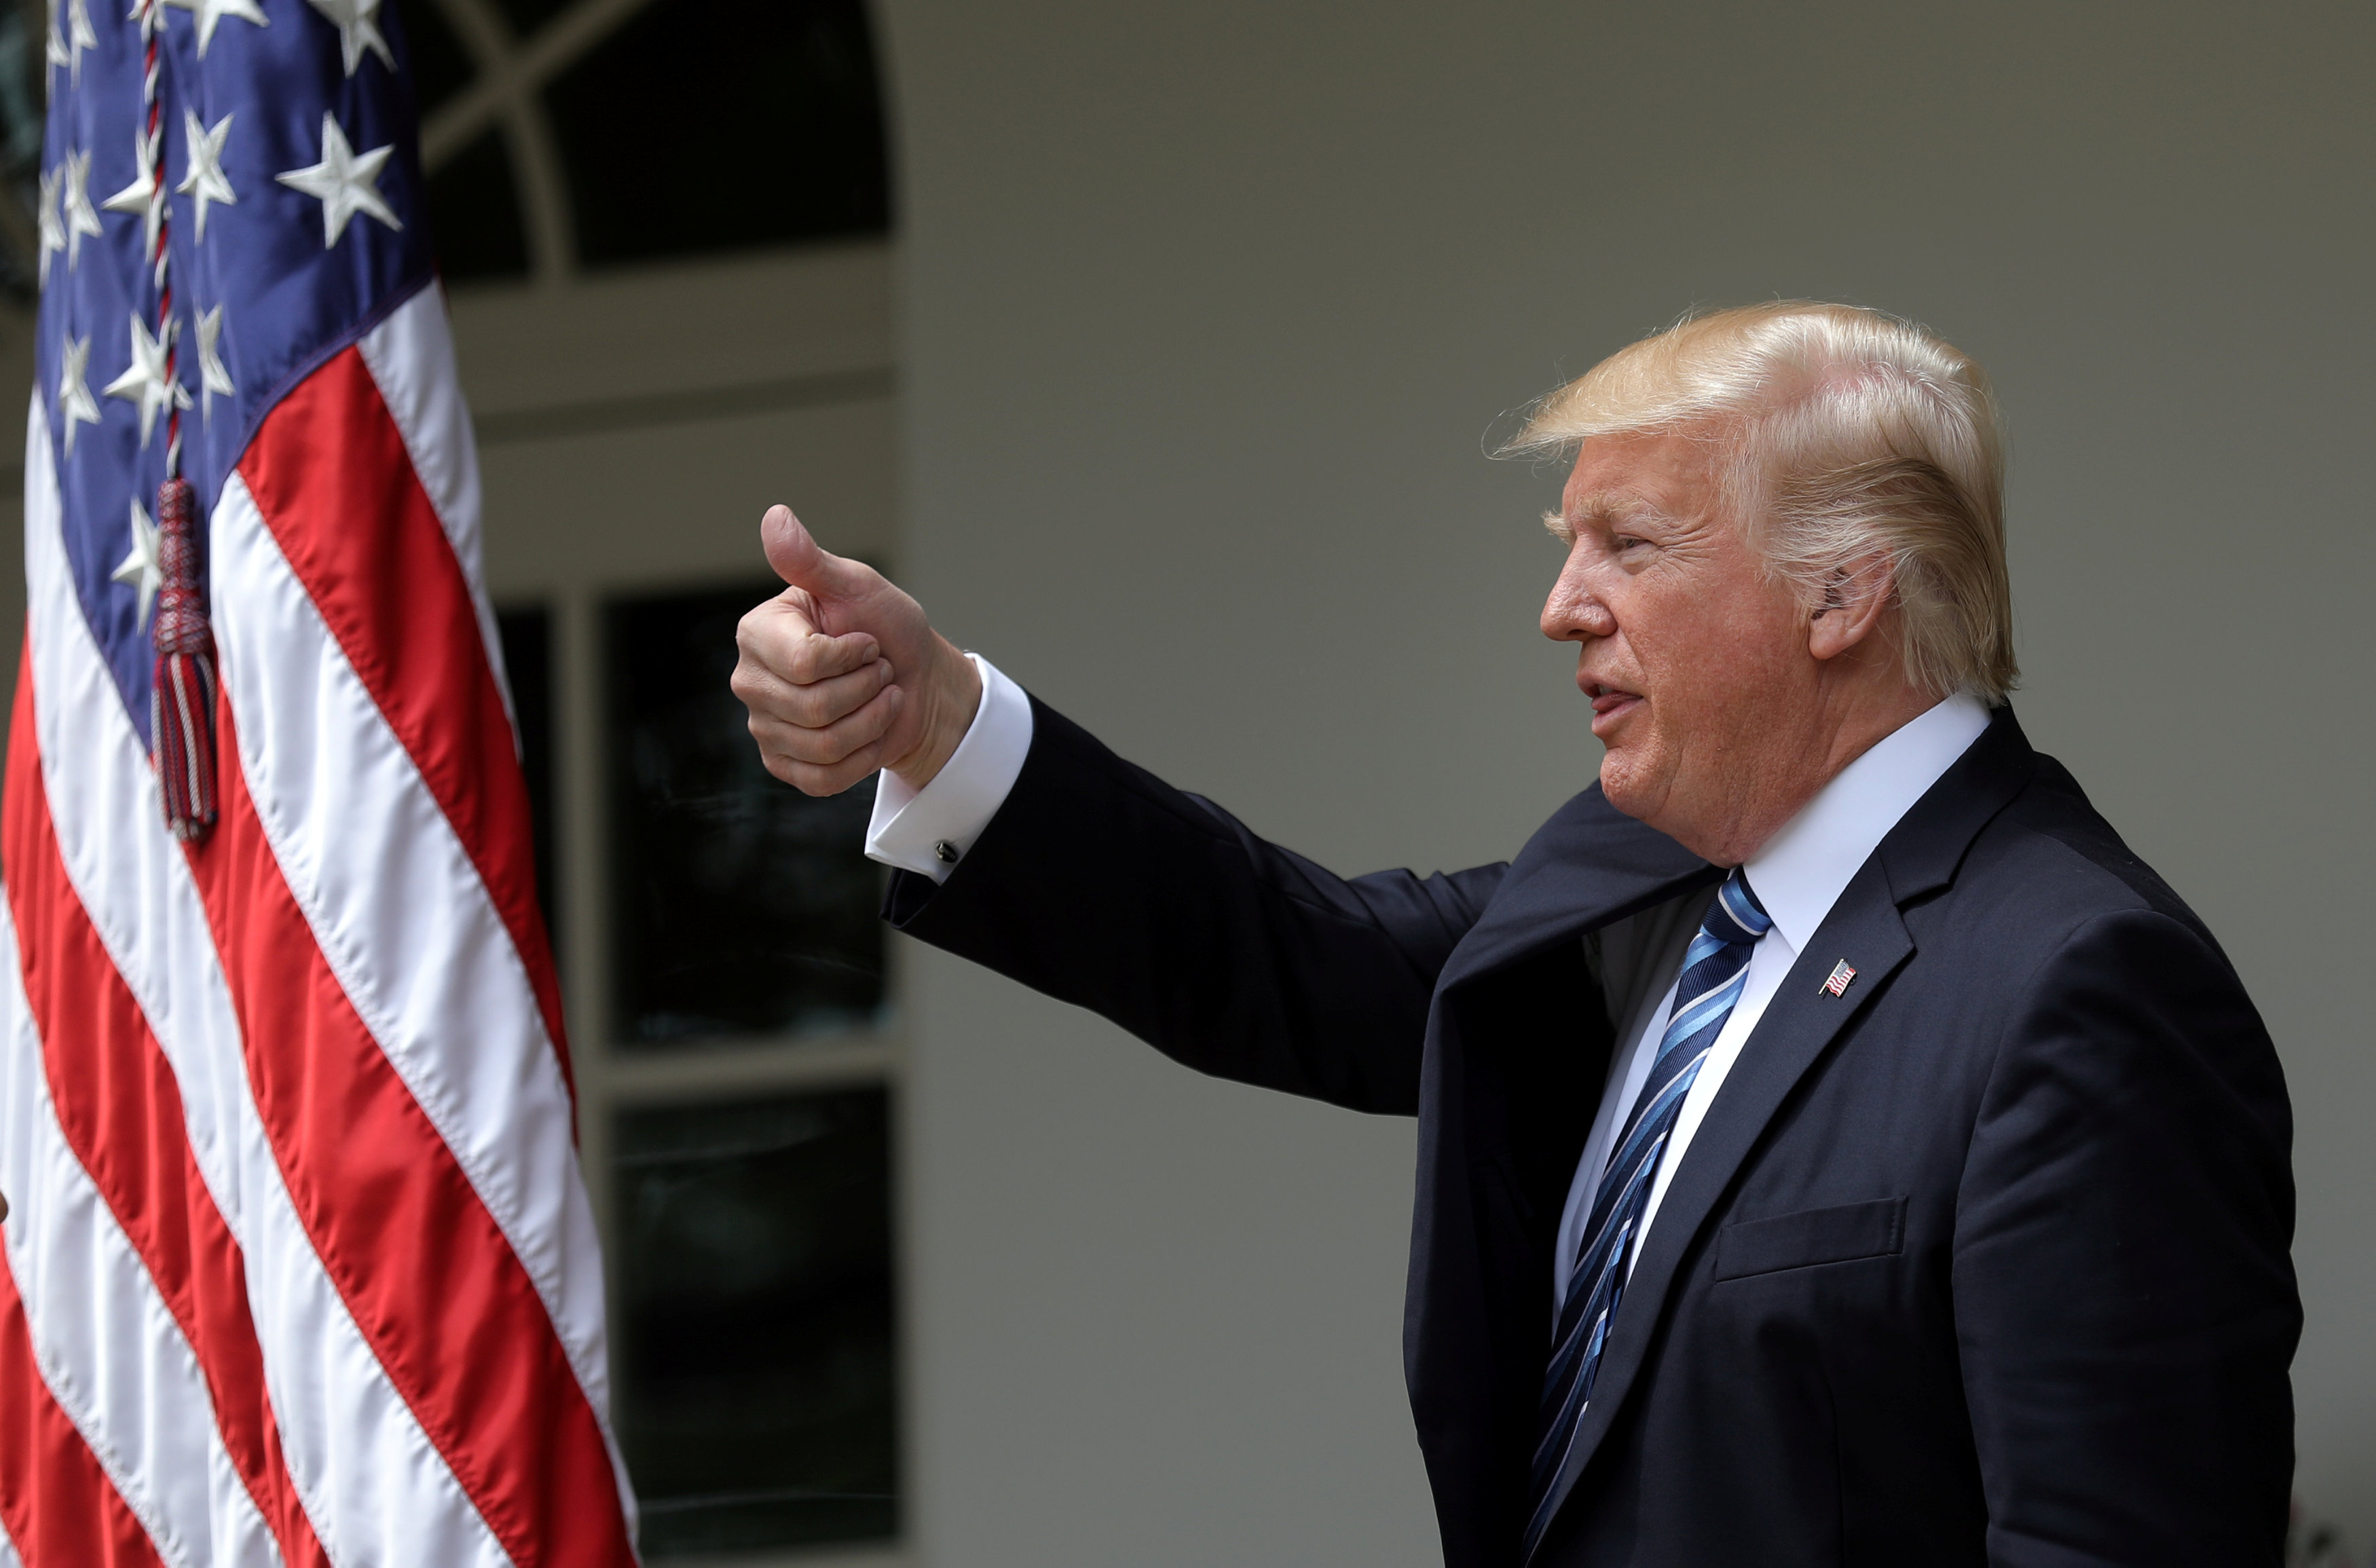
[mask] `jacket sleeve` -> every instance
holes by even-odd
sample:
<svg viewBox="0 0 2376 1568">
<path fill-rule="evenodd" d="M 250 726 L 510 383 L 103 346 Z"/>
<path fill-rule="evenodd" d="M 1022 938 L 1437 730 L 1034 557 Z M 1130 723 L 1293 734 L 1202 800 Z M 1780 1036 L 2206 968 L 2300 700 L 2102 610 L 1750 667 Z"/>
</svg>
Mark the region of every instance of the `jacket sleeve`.
<svg viewBox="0 0 2376 1568">
<path fill-rule="evenodd" d="M 1127 763 L 1035 698 L 1032 748 L 1006 801 L 946 882 L 895 872 L 884 912 L 897 928 L 1054 997 L 1094 1010 L 1182 1063 L 1209 1074 L 1373 1112 L 1415 1114 L 1426 1019 L 1437 974 L 1503 876 L 1503 865 L 1426 877 L 1399 870 L 1348 880 L 1260 838 L 1222 810 Z"/>
<path fill-rule="evenodd" d="M 2289 1254 L 2293 1214 L 2289 1108 L 2275 1052 L 2239 980 L 2207 935 L 2176 918 L 2141 909 L 2098 916 L 2081 925 L 2045 964 L 2028 1006 L 2006 1036 L 1986 1090 L 1960 1190 L 1953 1280 L 1964 1378 L 1990 1515 L 1990 1562 L 2010 1568 L 2078 1568 L 2082 1565 L 2230 1568 L 2281 1562 L 2293 1459 L 2289 1364 L 2302 1321 Z"/>
</svg>

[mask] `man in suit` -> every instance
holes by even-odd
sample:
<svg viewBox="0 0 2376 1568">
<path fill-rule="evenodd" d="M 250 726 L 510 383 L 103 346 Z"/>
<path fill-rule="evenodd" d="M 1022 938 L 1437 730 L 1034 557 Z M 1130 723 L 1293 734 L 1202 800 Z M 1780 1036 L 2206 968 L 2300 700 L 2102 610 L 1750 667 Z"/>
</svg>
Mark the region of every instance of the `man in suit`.
<svg viewBox="0 0 2376 1568">
<path fill-rule="evenodd" d="M 1199 1070 L 1420 1122 L 1420 1176 L 1407 1308 L 1406 1372 L 1450 1565 L 2245 1565 L 2280 1562 L 2292 1459 L 2288 1364 L 2300 1323 L 2290 1264 L 2289 1107 L 2271 1041 L 2216 942 L 2015 723 L 1996 408 L 1976 364 L 1915 327 L 1847 307 L 1781 303 L 1701 317 L 1625 350 L 1538 407 L 1521 445 L 1578 453 L 1551 529 L 1568 552 L 1541 618 L 1546 636 L 1579 646 L 1577 679 L 1606 751 L 1598 782 L 1554 814 L 1507 866 L 1340 879 L 1134 766 L 933 631 L 915 602 L 864 566 L 826 555 L 780 507 L 762 526 L 787 592 L 745 618 L 736 685 L 770 769 L 815 794 L 883 770 L 869 852 L 897 866 L 886 913 L 904 931 L 1103 1015 Z"/>
</svg>

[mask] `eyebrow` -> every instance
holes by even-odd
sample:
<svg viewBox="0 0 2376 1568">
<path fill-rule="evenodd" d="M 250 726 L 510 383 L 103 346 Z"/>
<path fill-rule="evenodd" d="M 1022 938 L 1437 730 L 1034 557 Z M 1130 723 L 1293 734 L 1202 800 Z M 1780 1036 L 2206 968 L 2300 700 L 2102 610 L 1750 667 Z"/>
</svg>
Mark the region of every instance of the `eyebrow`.
<svg viewBox="0 0 2376 1568">
<path fill-rule="evenodd" d="M 1542 518 L 1547 530 L 1563 543 L 1572 543 L 1577 525 L 1593 521 L 1620 525 L 1631 522 L 1653 521 L 1676 523 L 1681 520 L 1637 493 L 1602 493 L 1586 498 L 1574 512 L 1547 511 Z"/>
</svg>

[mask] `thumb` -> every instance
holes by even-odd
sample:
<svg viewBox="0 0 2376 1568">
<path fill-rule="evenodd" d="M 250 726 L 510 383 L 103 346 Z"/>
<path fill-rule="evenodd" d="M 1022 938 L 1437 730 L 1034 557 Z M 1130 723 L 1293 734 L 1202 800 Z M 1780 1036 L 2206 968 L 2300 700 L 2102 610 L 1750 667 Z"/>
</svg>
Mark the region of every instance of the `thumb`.
<svg viewBox="0 0 2376 1568">
<path fill-rule="evenodd" d="M 788 506 L 778 505 L 770 507 L 763 517 L 761 528 L 763 550 L 772 569 L 788 584 L 826 596 L 853 591 L 862 586 L 852 580 L 859 565 L 824 551 Z"/>
</svg>

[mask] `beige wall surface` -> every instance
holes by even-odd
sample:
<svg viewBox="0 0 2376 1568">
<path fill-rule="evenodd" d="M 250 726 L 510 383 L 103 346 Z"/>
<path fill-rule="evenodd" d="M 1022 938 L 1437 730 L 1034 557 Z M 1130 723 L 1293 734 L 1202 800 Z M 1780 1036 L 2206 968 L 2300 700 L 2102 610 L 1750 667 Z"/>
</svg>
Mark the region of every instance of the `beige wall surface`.
<svg viewBox="0 0 2376 1568">
<path fill-rule="evenodd" d="M 2365 5 L 1670 5 L 885 0 L 901 162 L 904 576 L 948 630 L 1133 756 L 1342 870 L 1502 859 L 1596 764 L 1567 657 L 1533 630 L 1557 553 L 1534 523 L 1558 476 L 1481 456 L 1512 407 L 1693 304 L 1801 294 L 1872 303 L 1927 321 L 1992 368 L 2011 415 L 2023 720 L 2226 941 L 2281 1045 L 2299 1108 L 2299 1268 L 2311 1320 L 2297 1369 L 2303 1498 L 2376 1546 L 2376 1100 L 2359 909 L 2371 856 L 2366 593 L 2376 574 L 2368 495 L 2376 13 Z M 1397 1365 L 1412 1130 L 1196 1078 L 1087 1017 L 912 946 L 908 1208 L 917 1547 L 933 1565 L 1430 1563 L 1437 1553 Z"/>
</svg>

